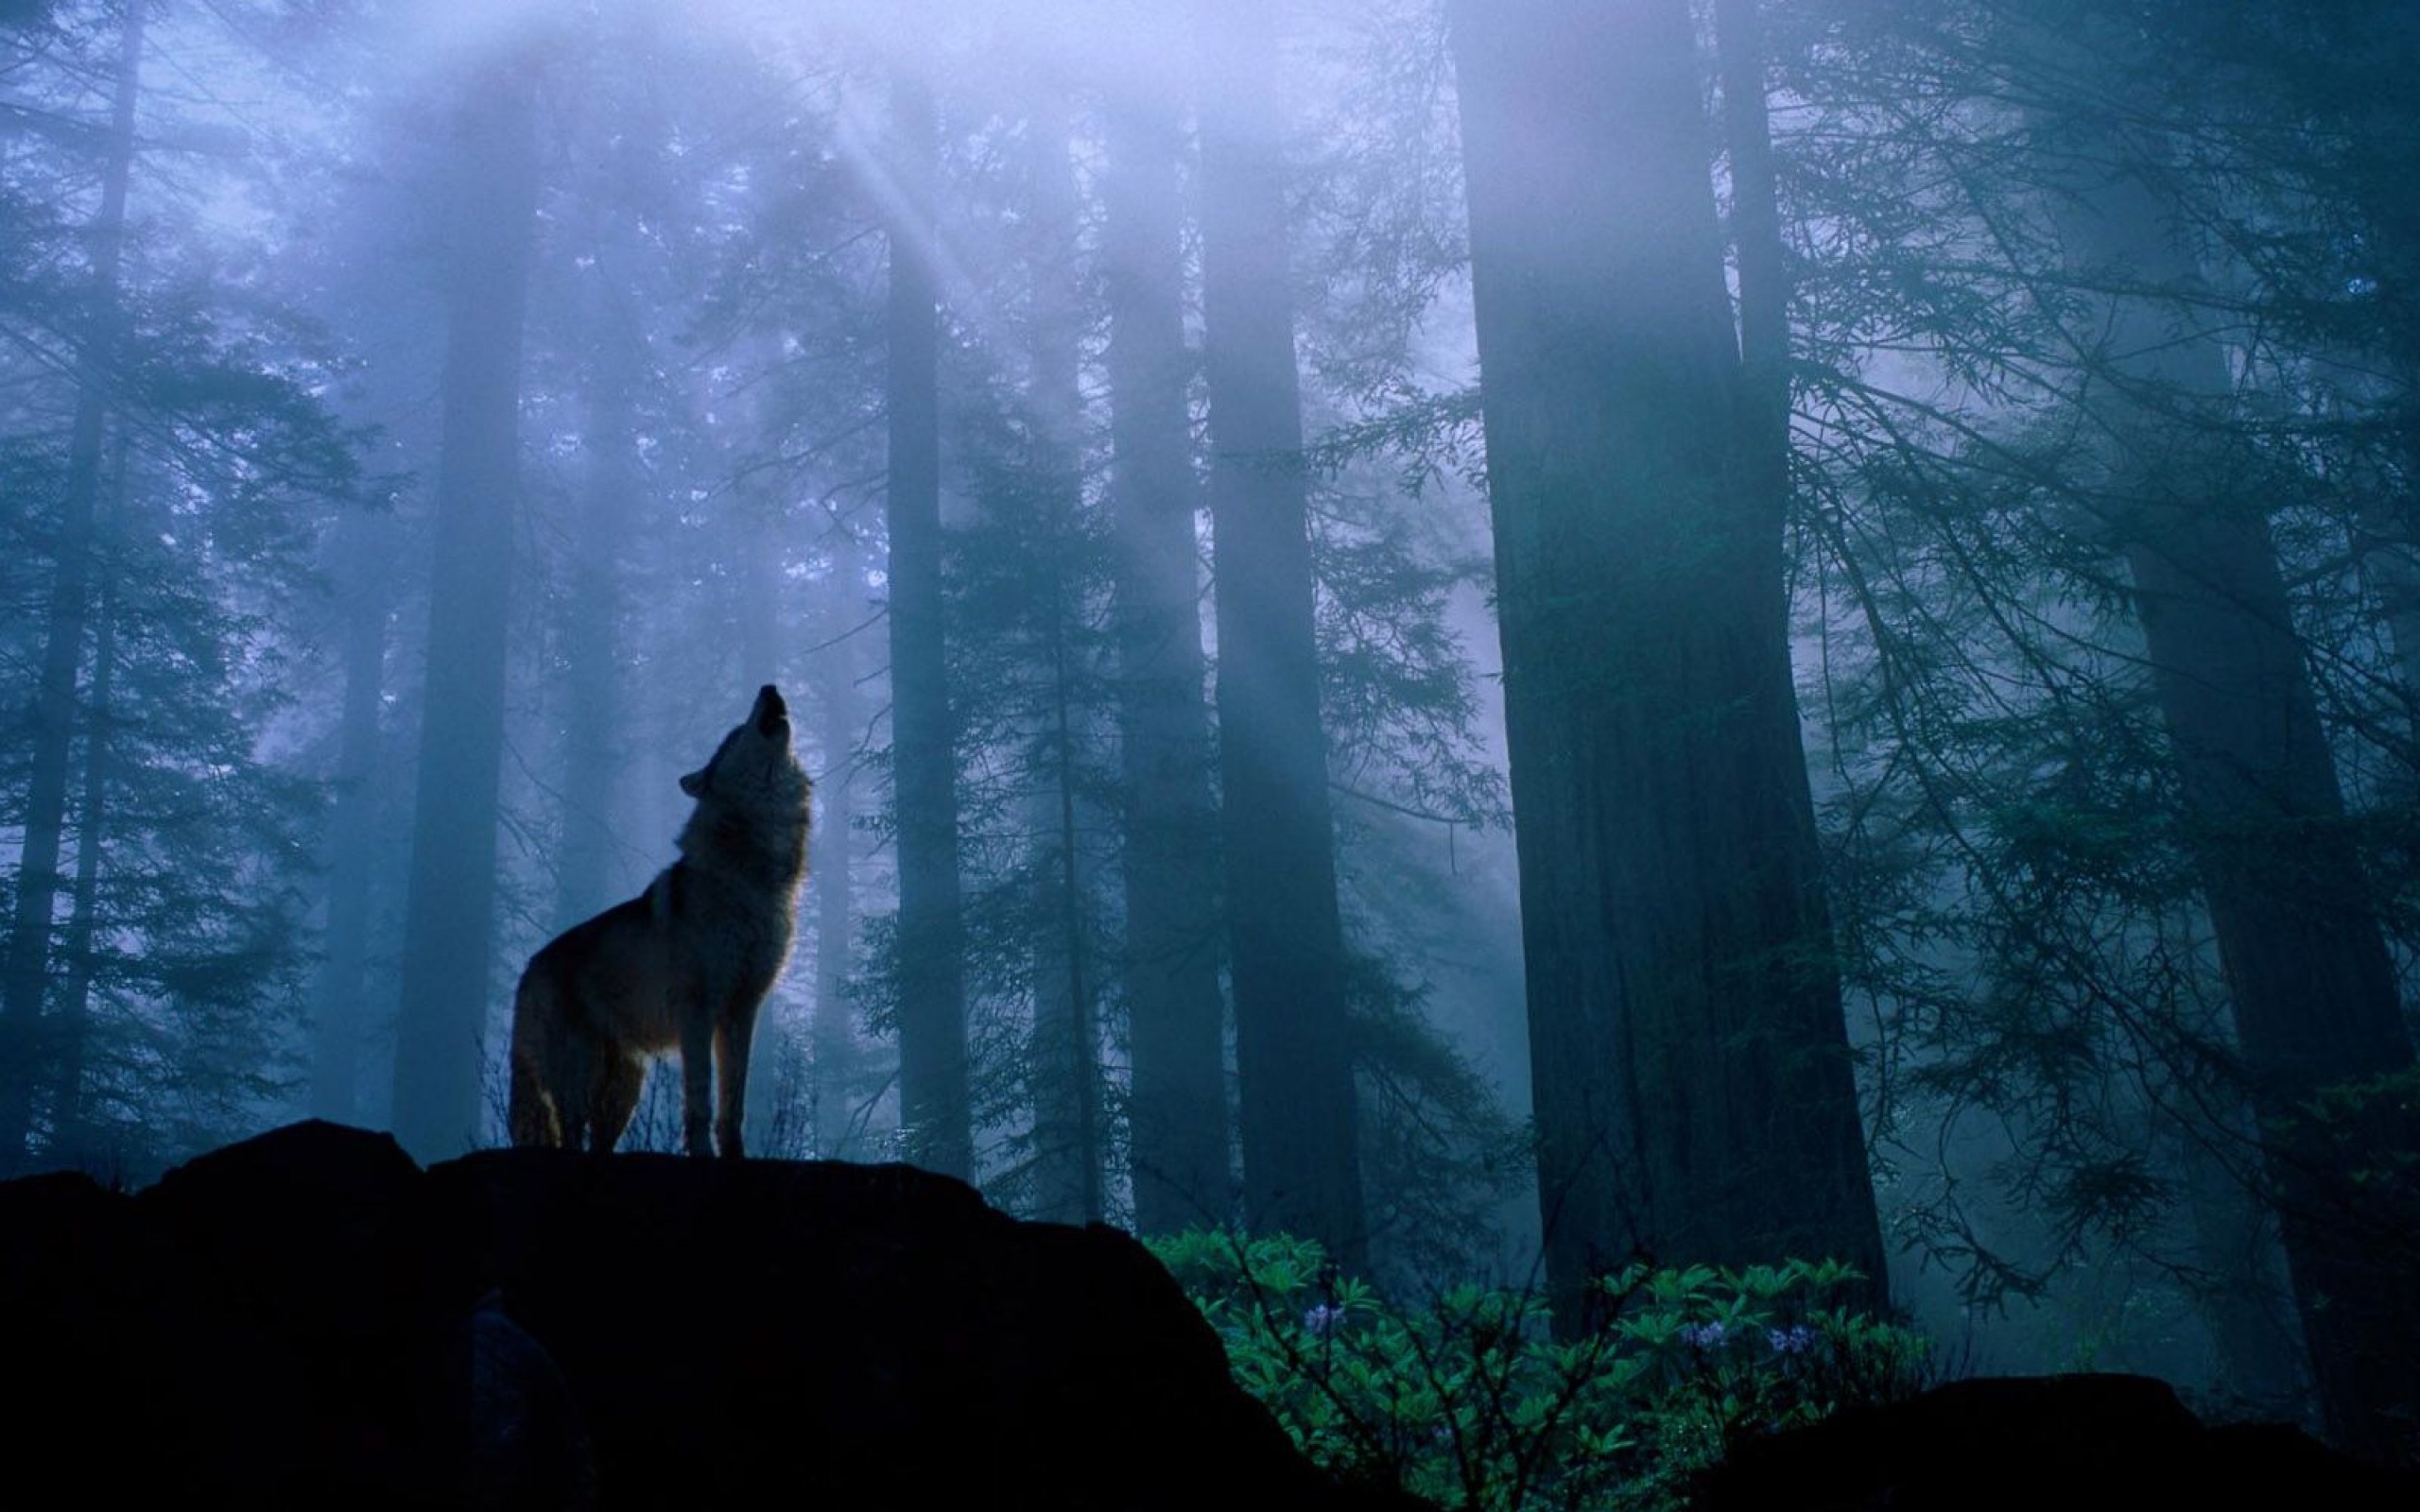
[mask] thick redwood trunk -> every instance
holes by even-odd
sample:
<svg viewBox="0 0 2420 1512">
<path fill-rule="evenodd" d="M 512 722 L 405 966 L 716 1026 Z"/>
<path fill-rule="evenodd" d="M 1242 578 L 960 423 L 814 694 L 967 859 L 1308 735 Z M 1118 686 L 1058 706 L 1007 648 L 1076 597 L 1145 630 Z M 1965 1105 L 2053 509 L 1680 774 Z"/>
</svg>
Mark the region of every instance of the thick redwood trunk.
<svg viewBox="0 0 2420 1512">
<path fill-rule="evenodd" d="M 1466 0 L 1453 11 L 1468 184 L 1548 1272 L 1567 1326 L 1586 1276 L 1635 1258 L 1735 1263 L 1829 1254 L 1879 1273 L 1881 1250 L 1823 901 L 1790 674 L 1772 378 L 1762 376 L 1764 409 L 1748 403 L 1728 307 L 1688 15 L 1680 0 L 1605 8 L 1561 0 Z"/>
<path fill-rule="evenodd" d="M 60 860 L 71 777 L 71 750 L 78 723 L 77 680 L 84 648 L 93 571 L 95 516 L 102 474 L 103 434 L 121 325 L 119 296 L 128 192 L 134 151 L 146 7 L 142 0 L 128 0 L 100 200 L 93 225 L 93 261 L 70 440 L 66 486 L 58 521 L 56 557 L 31 724 L 32 744 L 24 832 L 4 974 L 0 976 L 0 1177 L 19 1168 L 26 1160 L 33 1099 L 54 1048 L 44 1044 L 43 1010 L 51 981 L 54 918 L 60 889 Z"/>
<path fill-rule="evenodd" d="M 2104 511 L 2133 576 L 2159 708 L 2168 732 L 2256 1112 L 2262 1121 L 2270 1179 L 2322 1405 L 2332 1432 L 2351 1449 L 2380 1456 L 2411 1455 L 2420 1406 L 2420 1301 L 2410 1284 L 2420 1244 L 2406 1228 L 2411 1216 L 2366 1194 L 2354 1171 L 2420 1153 L 2420 1118 L 2405 1097 L 2382 1097 L 2329 1125 L 2309 1116 L 2319 1093 L 2410 1071 L 2414 1062 L 2394 973 L 2344 817 L 2336 773 L 2261 500 L 2246 496 L 2227 433 L 2217 421 L 2231 386 L 2226 354 L 2216 335 L 2180 333 L 2175 312 L 2146 297 L 2113 298 L 2082 342 L 2091 373 L 2085 398 L 2112 438 L 2113 473 Z M 2070 172 L 2053 203 L 2076 270 L 2135 288 L 2192 288 L 2197 271 L 2167 219 L 2146 145 L 2111 142 L 2116 167 Z"/>
<path fill-rule="evenodd" d="M 1277 130 L 1276 39 L 1283 9 L 1270 0 L 1208 0 L 1197 10 L 1202 48 L 1201 214 L 1219 660 L 1216 696 L 1231 976 L 1235 994 L 1246 1224 L 1319 1238 L 1348 1269 L 1361 1266 L 1366 1250 L 1343 952 L 1320 693 L 1284 170 Z"/>
<path fill-rule="evenodd" d="M 889 292 L 889 524 L 893 758 L 900 902 L 897 937 L 902 1116 L 908 1160 L 934 1171 L 969 1178 L 973 1164 L 964 984 L 964 936 L 958 845 L 955 721 L 948 696 L 942 583 L 938 368 L 939 333 L 933 192 L 938 152 L 933 102 L 925 85 L 903 76 L 893 91 L 893 177 L 896 193 Z"/>
<path fill-rule="evenodd" d="M 2420 1120 L 2404 1099 L 2385 1098 L 2332 1128 L 2312 1122 L 2308 1105 L 2321 1091 L 2409 1071 L 2413 1061 L 2391 964 L 2347 834 L 2334 772 L 2272 544 L 2258 516 L 2203 496 L 2145 511 L 2128 551 L 2162 713 L 2170 737 L 2253 1098 L 2270 1138 L 2269 1163 L 2296 1297 L 2325 1416 L 2347 1447 L 2380 1455 L 2411 1452 L 2409 1427 L 2393 1428 L 2389 1415 L 2420 1413 L 2420 1305 L 2409 1285 L 2420 1241 L 2387 1228 L 2354 1178 L 2354 1168 L 2420 1149 Z M 2167 477 L 2178 477 L 2172 456 L 2159 464 Z"/>
<path fill-rule="evenodd" d="M 1212 748 L 1205 696 L 1197 518 L 1201 496 L 1193 460 L 1186 390 L 1179 127 L 1172 111 L 1140 101 L 1113 112 L 1104 180 L 1103 275 L 1111 326 L 1107 358 L 1112 421 L 1118 714 L 1125 802 L 1121 858 L 1128 925 L 1123 974 L 1132 1077 L 1129 1118 L 1136 1228 L 1148 1235 L 1228 1223 L 1234 1201 L 1219 969 L 1218 830 L 1211 786 Z"/>
<path fill-rule="evenodd" d="M 513 525 L 520 489 L 519 412 L 524 316 L 538 184 L 532 71 L 525 61 L 493 62 L 471 77 L 454 121 L 442 430 L 436 496 L 436 543 L 397 1035 L 393 1122 L 398 1138 L 422 1160 L 458 1154 L 478 1140 L 483 1129 L 482 1049 L 493 982 L 498 810 Z"/>
</svg>

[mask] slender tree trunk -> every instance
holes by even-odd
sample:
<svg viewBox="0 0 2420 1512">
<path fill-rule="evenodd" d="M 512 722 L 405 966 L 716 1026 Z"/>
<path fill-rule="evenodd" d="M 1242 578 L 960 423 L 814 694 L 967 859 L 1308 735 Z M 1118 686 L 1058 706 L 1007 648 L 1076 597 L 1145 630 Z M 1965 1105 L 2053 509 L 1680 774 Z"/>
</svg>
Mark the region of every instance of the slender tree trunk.
<svg viewBox="0 0 2420 1512">
<path fill-rule="evenodd" d="M 566 609 L 564 661 L 566 705 L 561 798 L 562 833 L 557 870 L 556 926 L 564 929 L 599 912 L 618 897 L 616 825 L 626 750 L 621 627 L 628 610 L 621 559 L 646 484 L 637 444 L 635 397 L 647 362 L 646 339 L 623 292 L 609 286 L 610 266 L 590 273 L 590 352 L 582 453 L 584 472 Z M 612 258 L 610 243 L 600 249 L 600 261 Z"/>
<path fill-rule="evenodd" d="M 741 665 L 735 686 L 745 690 L 785 680 L 784 585 L 785 560 L 781 495 L 769 490 L 747 489 L 738 493 L 735 504 L 744 514 L 745 559 L 739 563 L 738 641 Z M 791 1090 L 784 1085 L 788 1077 L 760 1072 L 749 1080 L 743 1115 L 749 1149 L 787 1155 L 794 1145 L 796 1109 L 786 1105 Z M 787 1068 L 796 1064 L 796 1050 L 778 986 L 758 1019 L 753 1055 L 755 1066 Z M 757 436 L 774 434 L 762 413 L 750 417 Z M 810 825 L 809 845 L 815 844 Z"/>
<path fill-rule="evenodd" d="M 442 422 L 426 676 L 404 945 L 393 1107 L 395 1132 L 423 1160 L 458 1154 L 482 1132 L 482 1050 L 493 973 L 498 814 L 513 525 L 520 486 L 519 407 L 524 319 L 538 181 L 532 69 L 519 60 L 492 64 L 471 77 L 451 135 L 453 193 Z"/>
<path fill-rule="evenodd" d="M 1781 787 L 1790 828 L 1773 884 L 1782 895 L 1771 926 L 1802 963 L 1774 985 L 1794 1001 L 1782 1007 L 1784 1036 L 1799 1048 L 1786 1054 L 1806 1059 L 1789 1072 L 1801 1123 L 1818 1143 L 1806 1159 L 1814 1179 L 1842 1204 L 1829 1221 L 1817 1214 L 1807 1231 L 1868 1271 L 1870 1300 L 1887 1301 L 1886 1258 L 1848 1047 L 1829 906 L 1821 880 L 1820 839 L 1794 684 L 1786 557 L 1792 488 L 1792 404 L 1789 273 L 1767 94 L 1766 0 L 1717 0 L 1715 10 L 1726 156 L 1731 172 L 1731 242 L 1737 270 L 1741 467 L 1750 566 L 1759 575 L 1749 631 L 1769 670 L 1758 682 L 1772 781 Z"/>
<path fill-rule="evenodd" d="M 853 870 L 856 754 L 861 734 L 854 643 L 845 641 L 828 649 L 816 664 L 816 685 L 821 723 L 822 770 L 815 775 L 815 793 L 821 806 L 810 832 L 812 893 L 816 901 L 816 956 L 811 1034 L 814 1149 L 818 1159 L 836 1159 L 849 1155 L 855 1135 L 852 1097 L 858 1057 L 848 988 L 854 960 Z M 835 566 L 836 593 L 852 610 L 858 606 L 862 579 L 852 554 L 843 548 Z"/>
<path fill-rule="evenodd" d="M 54 1153 L 73 1162 L 95 1156 L 83 1120 L 85 1080 L 91 1032 L 91 1001 L 95 981 L 100 869 L 108 831 L 109 740 L 113 715 L 112 694 L 116 658 L 119 586 L 117 569 L 111 559 L 123 525 L 131 451 L 126 428 L 120 426 L 112 449 L 112 495 L 96 553 L 100 578 L 95 620 L 95 646 L 90 690 L 84 713 L 85 765 L 78 810 L 77 857 L 66 946 L 66 977 L 58 1020 L 58 1061 L 54 1082 L 52 1123 Z"/>
<path fill-rule="evenodd" d="M 1745 462 L 1759 472 L 1753 491 L 1773 507 L 1775 539 L 1786 525 L 1790 444 L 1789 288 L 1780 220 L 1766 87 L 1762 0 L 1715 0 L 1725 145 L 1732 187 L 1731 240 L 1738 276 L 1740 392 L 1747 439 Z M 1786 601 L 1777 600 L 1776 609 L 1786 613 Z"/>
<path fill-rule="evenodd" d="M 55 565 L 31 725 L 32 746 L 22 850 L 0 1000 L 0 1177 L 24 1165 L 34 1095 L 50 1057 L 42 1016 L 52 972 L 52 934 L 60 881 L 59 865 L 70 782 L 71 752 L 78 721 L 77 679 L 84 647 L 93 569 L 94 524 L 103 462 L 103 431 L 123 329 L 119 296 L 129 186 L 133 157 L 146 7 L 142 0 L 127 0 L 100 200 L 93 224 L 89 301 L 78 368 L 78 399 L 72 421 L 66 484 L 59 519 Z"/>
<path fill-rule="evenodd" d="M 373 876 L 378 868 L 377 823 L 385 662 L 392 596 L 388 560 L 393 533 L 383 523 L 355 515 L 342 524 L 345 605 L 342 655 L 345 681 L 334 802 L 329 822 L 326 859 L 328 877 L 324 951 L 315 993 L 312 1105 L 316 1116 L 342 1123 L 356 1119 L 363 1035 L 361 1001 L 366 990 Z"/>
<path fill-rule="evenodd" d="M 2297 1300 L 2327 1422 L 2346 1447 L 2378 1456 L 2411 1453 L 2410 1418 L 2420 1413 L 2420 1307 L 2409 1286 L 2420 1244 L 2382 1228 L 2352 1169 L 2420 1149 L 2420 1120 L 2391 1097 L 2331 1128 L 2310 1116 L 2310 1102 L 2324 1091 L 2409 1071 L 2413 1061 L 2391 965 L 2342 820 L 2342 802 L 2272 545 L 2260 518 L 2204 496 L 2145 511 L 2142 535 L 2127 547 L 2161 708 L 2170 738 L 2256 1106 L 2271 1134 L 2270 1164 Z M 2167 480 L 2180 476 L 2172 455 L 2156 464 Z"/>
<path fill-rule="evenodd" d="M 83 1124 L 84 1091 L 90 1038 L 100 859 L 107 837 L 108 735 L 116 636 L 117 583 L 105 568 L 96 608 L 94 667 L 86 713 L 86 763 L 78 815 L 77 861 L 66 948 L 66 975 L 58 1020 L 52 1121 L 53 1154 L 72 1161 L 91 1154 Z"/>
<path fill-rule="evenodd" d="M 1072 671 L 1064 628 L 1069 609 L 1062 599 L 1054 608 L 1046 653 L 1055 698 L 1047 736 L 1053 773 L 1043 818 L 1048 827 L 1045 867 L 1037 879 L 1044 907 L 1036 922 L 1047 941 L 1038 950 L 1035 1025 L 1036 1103 L 1035 1112 L 1036 1216 L 1049 1222 L 1098 1222 L 1104 1214 L 1098 1017 L 1091 986 L 1083 911 L 1084 888 L 1073 771 L 1075 758 L 1069 686 Z"/>
<path fill-rule="evenodd" d="M 1136 1228 L 1149 1235 L 1230 1222 L 1235 1198 L 1219 979 L 1218 829 L 1211 786 L 1212 747 L 1205 696 L 1197 516 L 1201 502 L 1185 393 L 1191 367 L 1184 340 L 1180 127 L 1170 108 L 1136 100 L 1112 114 L 1104 181 L 1103 272 L 1109 309 L 1118 713 L 1125 801 L 1122 853 L 1127 935 L 1123 974 L 1132 1071 L 1129 1118 Z"/>
<path fill-rule="evenodd" d="M 934 179 L 939 160 L 933 102 L 923 83 L 902 75 L 893 90 L 893 164 L 899 205 L 892 232 L 889 303 L 889 528 L 894 794 L 898 811 L 900 1049 L 903 1125 L 910 1161 L 946 1175 L 971 1178 L 973 1162 L 964 986 L 964 936 L 959 864 L 955 718 L 948 696 L 942 577 Z"/>
<path fill-rule="evenodd" d="M 1464 133 L 1547 1267 L 1564 1327 L 1580 1322 L 1585 1278 L 1637 1257 L 1735 1263 L 1828 1254 L 1880 1275 L 1882 1256 L 1822 895 L 1790 674 L 1772 375 L 1752 404 L 1731 324 L 1689 19 L 1682 0 L 1603 7 L 1564 0 L 1460 0 L 1452 13 Z M 1775 335 L 1768 319 L 1753 326 L 1768 364 Z"/>
<path fill-rule="evenodd" d="M 1204 57 L 1201 174 L 1205 365 L 1208 376 L 1219 671 L 1216 687 L 1231 974 L 1236 1005 L 1246 1222 L 1319 1239 L 1346 1269 L 1360 1269 L 1366 1257 L 1345 970 L 1320 692 L 1283 161 L 1273 124 L 1283 118 L 1274 86 L 1275 41 L 1285 8 L 1269 0 L 1206 0 L 1197 10 Z"/>
<path fill-rule="evenodd" d="M 1032 796 L 1038 851 L 1033 1061 L 1035 1215 L 1048 1221 L 1081 1223 L 1099 1220 L 1104 1211 L 1098 1018 L 1086 939 L 1083 865 L 1079 843 L 1071 629 L 1081 609 L 1067 585 L 1066 556 L 1074 547 L 1082 497 L 1080 356 L 1081 292 L 1076 262 L 1079 229 L 1078 193 L 1064 101 L 1046 88 L 1029 121 L 1036 284 L 1028 321 L 1034 377 L 1029 390 L 1041 550 L 1046 554 L 1041 610 L 1046 616 L 1041 654 L 1051 697 L 1040 732 L 1050 777 Z"/>
<path fill-rule="evenodd" d="M 779 682 L 788 671 L 782 587 L 787 561 L 786 497 L 774 474 L 759 474 L 766 482 L 752 480 L 736 494 L 736 507 L 744 512 L 749 559 L 740 565 L 738 638 L 741 662 L 739 686 L 752 689 L 766 682 Z M 756 382 L 753 401 L 735 417 L 748 431 L 733 437 L 734 447 L 759 444 L 760 438 L 776 435 L 786 421 L 778 412 L 779 387 L 767 376 Z M 770 375 L 782 366 L 782 342 L 770 335 L 756 344 L 761 373 Z"/>
</svg>

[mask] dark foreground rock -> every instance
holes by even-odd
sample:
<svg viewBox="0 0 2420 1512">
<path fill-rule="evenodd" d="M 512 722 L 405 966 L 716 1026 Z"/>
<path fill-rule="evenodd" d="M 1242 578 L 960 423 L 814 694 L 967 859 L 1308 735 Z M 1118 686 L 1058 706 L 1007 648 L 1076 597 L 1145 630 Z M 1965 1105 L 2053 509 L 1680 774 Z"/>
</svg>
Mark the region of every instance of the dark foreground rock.
<svg viewBox="0 0 2420 1512">
<path fill-rule="evenodd" d="M 901 1168 L 493 1151 L 423 1172 L 384 1136 L 304 1124 L 211 1155 L 130 1197 L 68 1175 L 0 1184 L 0 1357 L 16 1400 L 0 1415 L 0 1445 L 13 1487 L 54 1486 L 40 1503 L 277 1507 L 713 1507 L 767 1502 L 812 1507 L 1375 1508 L 1328 1486 L 1230 1379 L 1217 1340 L 1165 1273 L 1124 1234 L 1012 1222 L 959 1183 Z M 1750 1446 L 1700 1487 L 1701 1512 L 2242 1506 L 2420 1508 L 2420 1486 L 2344 1460 L 2290 1428 L 2204 1427 L 2153 1380 L 2089 1376 L 1966 1382 Z"/>
<path fill-rule="evenodd" d="M 2256 1507 L 2332 1512 L 2408 1512 L 2420 1507 L 2420 1484 L 2342 1457 L 2289 1425 L 2205 1426 L 2186 1409 L 2166 1383 L 2137 1376 L 2079 1375 L 2040 1379 L 1978 1379 L 1951 1383 L 1904 1402 L 1853 1412 L 1746 1447 L 1705 1479 L 1694 1503 L 1697 1512 L 1980 1512 L 2023 1508 L 2061 1512 Z"/>
<path fill-rule="evenodd" d="M 989 1209 L 964 1185 L 903 1168 L 492 1151 L 422 1172 L 385 1136 L 303 1124 L 210 1155 L 130 1197 L 64 1175 L 0 1185 L 0 1354 L 24 1403 L 0 1423 L 12 1480 L 48 1470 L 82 1503 L 277 1505 L 710 1507 L 770 1499 L 809 1506 L 1333 1507 L 1344 1504 L 1258 1406 L 1231 1385 L 1218 1341 L 1162 1269 L 1123 1233 L 1018 1223 Z"/>
</svg>

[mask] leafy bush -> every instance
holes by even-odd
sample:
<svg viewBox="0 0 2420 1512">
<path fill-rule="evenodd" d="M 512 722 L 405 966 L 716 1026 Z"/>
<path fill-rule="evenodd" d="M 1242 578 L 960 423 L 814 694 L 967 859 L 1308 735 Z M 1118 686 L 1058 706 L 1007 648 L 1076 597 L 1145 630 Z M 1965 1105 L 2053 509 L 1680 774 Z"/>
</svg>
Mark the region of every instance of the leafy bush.
<svg viewBox="0 0 2420 1512">
<path fill-rule="evenodd" d="M 1746 1437 L 1814 1420 L 1842 1406 L 1902 1396 L 1924 1383 L 1930 1350 L 1915 1333 L 1839 1304 L 1857 1273 L 1841 1264 L 1796 1262 L 1744 1270 L 1634 1268 L 1600 1280 L 1608 1325 L 1578 1340 L 1554 1340 L 1540 1296 L 1465 1285 L 1418 1306 L 1396 1306 L 1362 1281 L 1339 1277 L 1313 1241 L 1195 1231 L 1151 1246 L 1224 1340 L 1236 1381 L 1267 1405 L 1309 1456 L 1340 1478 L 1402 1488 L 1449 1508 L 1475 1512 L 1642 1511 L 1680 1506 L 1690 1477 Z"/>
</svg>

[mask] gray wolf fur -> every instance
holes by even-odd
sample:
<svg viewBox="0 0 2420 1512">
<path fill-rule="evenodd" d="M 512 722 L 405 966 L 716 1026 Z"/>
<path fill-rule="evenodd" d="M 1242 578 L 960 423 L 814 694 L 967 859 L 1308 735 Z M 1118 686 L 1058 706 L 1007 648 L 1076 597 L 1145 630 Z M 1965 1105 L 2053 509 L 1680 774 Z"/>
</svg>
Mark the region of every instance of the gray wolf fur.
<svg viewBox="0 0 2420 1512">
<path fill-rule="evenodd" d="M 681 858 L 652 880 L 644 893 L 570 929 L 536 953 L 519 982 L 513 1014 L 509 1125 L 514 1144 L 612 1150 L 636 1109 L 649 1056 L 677 1050 L 683 1067 L 685 1146 L 691 1155 L 742 1156 L 741 1121 L 755 1016 L 788 957 L 807 852 L 811 783 L 791 749 L 791 728 L 781 694 L 769 683 L 702 769 L 681 778 L 681 786 L 698 804 L 677 839 Z"/>
</svg>

